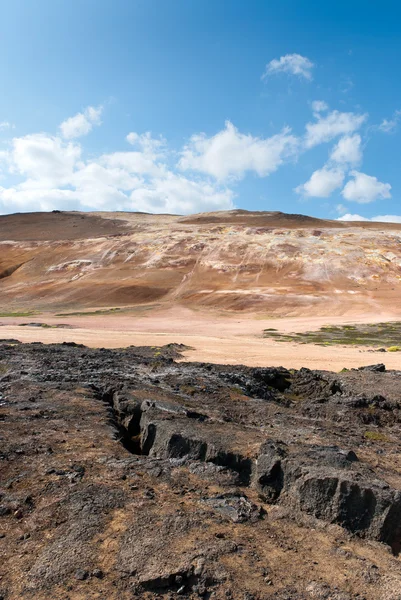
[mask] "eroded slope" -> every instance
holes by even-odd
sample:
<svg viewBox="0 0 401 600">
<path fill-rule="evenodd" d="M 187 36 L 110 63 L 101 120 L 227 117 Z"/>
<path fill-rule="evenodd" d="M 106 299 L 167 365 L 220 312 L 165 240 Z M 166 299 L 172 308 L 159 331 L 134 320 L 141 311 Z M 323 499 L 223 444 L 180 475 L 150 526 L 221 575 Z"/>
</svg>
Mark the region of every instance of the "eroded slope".
<svg viewBox="0 0 401 600">
<path fill-rule="evenodd" d="M 188 217 L 111 213 L 106 217 L 104 213 L 95 216 L 71 213 L 0 217 L 0 296 L 2 307 L 57 311 L 82 308 L 174 304 L 213 309 L 259 311 L 269 315 L 305 315 L 311 313 L 324 315 L 382 311 L 400 314 L 401 256 L 401 226 L 387 224 L 353 225 L 279 213 L 248 213 L 244 211 L 229 211 Z"/>
</svg>

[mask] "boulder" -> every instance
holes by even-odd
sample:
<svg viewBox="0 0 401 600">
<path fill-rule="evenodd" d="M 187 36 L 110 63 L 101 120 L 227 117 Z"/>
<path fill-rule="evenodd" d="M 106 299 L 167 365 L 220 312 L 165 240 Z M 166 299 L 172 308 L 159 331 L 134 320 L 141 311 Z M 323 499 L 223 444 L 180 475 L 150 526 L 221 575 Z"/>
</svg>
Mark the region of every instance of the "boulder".
<svg viewBox="0 0 401 600">
<path fill-rule="evenodd" d="M 354 452 L 341 449 L 335 446 L 314 446 L 292 449 L 280 442 L 267 442 L 261 448 L 255 471 L 254 483 L 264 501 L 285 503 L 295 509 L 312 515 L 327 522 L 339 524 L 352 533 L 387 543 L 394 548 L 401 541 L 401 492 L 393 489 L 384 481 L 372 478 L 371 472 L 360 464 Z"/>
</svg>

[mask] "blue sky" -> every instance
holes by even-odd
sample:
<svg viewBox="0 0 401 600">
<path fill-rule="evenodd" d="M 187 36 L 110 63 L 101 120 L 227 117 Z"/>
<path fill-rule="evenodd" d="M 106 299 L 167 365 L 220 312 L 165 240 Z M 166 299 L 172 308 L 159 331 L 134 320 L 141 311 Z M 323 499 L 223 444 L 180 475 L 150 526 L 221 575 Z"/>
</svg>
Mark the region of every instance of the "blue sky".
<svg viewBox="0 0 401 600">
<path fill-rule="evenodd" d="M 399 33 L 401 6 L 394 0 L 323 3 L 312 0 L 282 0 L 276 3 L 259 0 L 17 0 L 0 2 L 0 213 L 51 209 L 116 210 L 186 213 L 237 207 L 252 210 L 278 210 L 304 213 L 327 218 L 367 218 L 401 220 L 399 154 L 401 130 L 401 40 Z"/>
</svg>

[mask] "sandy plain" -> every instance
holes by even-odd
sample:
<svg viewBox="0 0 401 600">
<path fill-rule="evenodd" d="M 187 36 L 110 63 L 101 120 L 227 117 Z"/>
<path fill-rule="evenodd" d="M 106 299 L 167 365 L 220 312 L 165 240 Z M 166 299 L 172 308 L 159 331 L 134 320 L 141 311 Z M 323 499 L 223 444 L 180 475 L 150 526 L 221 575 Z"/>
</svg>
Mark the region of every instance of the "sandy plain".
<svg viewBox="0 0 401 600">
<path fill-rule="evenodd" d="M 0 339 L 13 338 L 26 342 L 55 342 L 72 341 L 94 347 L 114 348 L 135 345 L 159 346 L 170 343 L 186 344 L 183 360 L 262 366 L 307 367 L 317 369 L 337 370 L 382 362 L 389 368 L 401 369 L 401 353 L 377 353 L 366 347 L 328 346 L 282 342 L 263 337 L 263 329 L 274 328 L 283 333 L 314 331 L 325 325 L 343 325 L 401 320 L 401 224 L 347 223 L 273 212 L 257 213 L 235 210 L 184 217 L 133 213 L 39 213 L 1 216 L 0 221 L 0 314 L 27 313 L 25 317 L 0 317 Z M 20 326 L 37 322 L 50 327 Z M 66 324 L 64 329 L 51 326 Z"/>
<path fill-rule="evenodd" d="M 58 317 L 53 314 L 42 314 L 35 317 L 0 318 L 0 339 L 13 338 L 25 342 L 61 343 L 71 341 L 93 347 L 115 348 L 133 345 L 160 346 L 170 343 L 184 344 L 191 348 L 184 351 L 183 360 L 254 366 L 281 366 L 297 369 L 303 367 L 338 371 L 345 367 L 352 368 L 382 362 L 390 369 L 401 369 L 401 352 L 387 353 L 374 352 L 367 347 L 327 346 L 281 342 L 262 337 L 264 328 L 272 327 L 283 333 L 314 331 L 325 325 L 342 325 L 401 320 L 399 316 L 389 313 L 323 317 L 299 317 L 265 318 L 260 314 L 224 314 L 189 309 L 184 307 L 175 306 L 146 311 L 141 310 L 118 314 Z M 66 324 L 71 328 L 48 328 L 20 325 L 34 322 L 54 325 Z"/>
</svg>

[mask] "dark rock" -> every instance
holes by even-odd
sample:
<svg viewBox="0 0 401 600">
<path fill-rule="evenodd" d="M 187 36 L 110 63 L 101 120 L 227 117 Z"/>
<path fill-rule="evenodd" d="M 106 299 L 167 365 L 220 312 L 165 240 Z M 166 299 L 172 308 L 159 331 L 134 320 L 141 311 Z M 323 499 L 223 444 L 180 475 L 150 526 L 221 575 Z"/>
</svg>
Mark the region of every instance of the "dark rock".
<svg viewBox="0 0 401 600">
<path fill-rule="evenodd" d="M 102 570 L 97 568 L 92 571 L 92 576 L 96 578 L 101 579 L 104 577 L 104 574 Z"/>
<path fill-rule="evenodd" d="M 382 372 L 386 372 L 386 368 L 384 364 L 383 363 L 379 363 L 379 364 L 364 366 L 359 368 L 358 370 L 361 371 Z"/>
<path fill-rule="evenodd" d="M 313 516 L 326 521 L 340 524 L 353 533 L 383 541 L 391 546 L 398 544 L 401 537 L 401 530 L 399 524 L 401 520 L 401 492 L 392 489 L 382 481 L 371 479 L 370 473 L 359 464 L 354 451 L 344 451 L 335 446 L 330 447 L 318 446 L 299 448 L 292 454 L 280 443 L 270 442 L 263 445 L 257 463 L 255 484 L 262 496 L 271 502 L 277 499 Z"/>
<path fill-rule="evenodd" d="M 256 486 L 261 495 L 266 502 L 275 502 L 281 493 L 284 483 L 284 475 L 282 467 L 282 461 L 287 455 L 287 448 L 285 444 L 280 442 L 267 442 L 261 446 L 259 455 L 257 459 L 255 474 L 255 478 Z"/>
<path fill-rule="evenodd" d="M 31 597 L 71 596 L 76 586 L 73 575 L 82 570 L 94 592 L 106 597 L 179 597 L 242 598 L 246 592 L 256 598 L 345 600 L 352 586 L 353 597 L 375 597 L 387 591 L 367 559 L 364 537 L 388 544 L 396 556 L 401 550 L 401 494 L 385 481 L 398 482 L 401 420 L 400 372 L 363 369 L 336 373 L 303 369 L 299 371 L 197 363 L 174 363 L 173 349 L 137 348 L 98 350 L 76 346 L 33 344 L 15 346 L 0 343 L 0 364 L 7 363 L 7 380 L 1 380 L 1 465 L 3 485 L 0 501 L 7 533 L 3 580 L 5 584 L 18 572 L 18 585 Z M 373 547 L 381 573 L 390 572 L 397 592 L 401 580 L 388 548 L 377 543 Z M 350 536 L 354 535 L 352 550 L 332 551 Z M 272 506 L 265 521 L 256 494 Z M 94 565 L 112 565 L 101 583 L 103 572 Z M 323 527 L 327 544 L 319 544 Z M 21 510 L 21 520 L 8 517 Z M 27 529 L 33 535 L 24 545 Z M 315 577 L 319 581 L 307 589 Z"/>
<path fill-rule="evenodd" d="M 82 569 L 78 569 L 75 573 L 74 577 L 78 580 L 84 580 L 88 579 L 90 575 L 89 572 L 89 571 Z"/>
<path fill-rule="evenodd" d="M 236 523 L 243 523 L 249 521 L 254 522 L 261 518 L 263 514 L 261 508 L 250 502 L 246 496 L 227 494 L 208 499 L 203 502 Z"/>
</svg>

